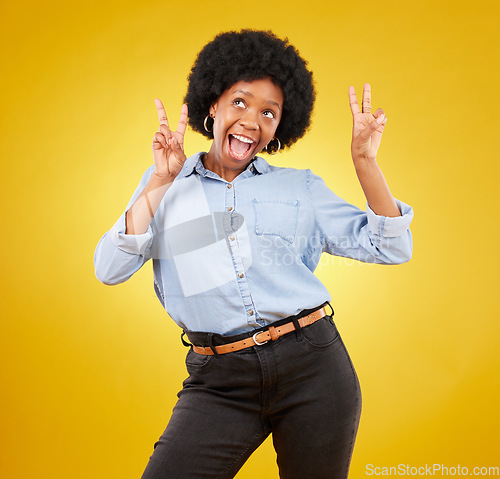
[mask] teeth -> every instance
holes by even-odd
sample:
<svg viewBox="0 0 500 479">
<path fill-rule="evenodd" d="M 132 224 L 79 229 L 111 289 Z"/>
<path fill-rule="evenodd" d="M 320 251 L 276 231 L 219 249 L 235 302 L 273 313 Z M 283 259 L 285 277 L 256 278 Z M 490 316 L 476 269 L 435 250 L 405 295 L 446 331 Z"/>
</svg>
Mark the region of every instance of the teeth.
<svg viewBox="0 0 500 479">
<path fill-rule="evenodd" d="M 245 137 L 239 135 L 233 134 L 232 136 L 240 141 L 244 142 L 245 143 L 249 143 L 249 144 L 253 143 L 253 141 Z"/>
</svg>

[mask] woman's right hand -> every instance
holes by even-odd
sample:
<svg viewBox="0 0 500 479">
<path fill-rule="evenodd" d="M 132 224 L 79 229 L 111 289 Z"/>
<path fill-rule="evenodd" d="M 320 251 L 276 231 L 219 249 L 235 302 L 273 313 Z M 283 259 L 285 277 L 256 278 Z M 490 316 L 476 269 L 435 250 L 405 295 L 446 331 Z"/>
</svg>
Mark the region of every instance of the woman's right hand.
<svg viewBox="0 0 500 479">
<path fill-rule="evenodd" d="M 155 99 L 160 125 L 159 131 L 155 133 L 153 140 L 152 146 L 155 168 L 155 175 L 167 182 L 172 182 L 180 172 L 186 159 L 183 147 L 184 136 L 187 126 L 188 108 L 186 104 L 183 104 L 177 130 L 173 132 L 170 129 L 165 110 L 161 100 Z"/>
</svg>

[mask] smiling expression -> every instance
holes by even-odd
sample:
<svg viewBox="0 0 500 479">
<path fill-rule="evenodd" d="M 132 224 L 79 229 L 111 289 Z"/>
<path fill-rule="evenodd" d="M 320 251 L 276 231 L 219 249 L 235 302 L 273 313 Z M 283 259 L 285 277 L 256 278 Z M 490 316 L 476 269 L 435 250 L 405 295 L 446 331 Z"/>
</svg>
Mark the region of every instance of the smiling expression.
<svg viewBox="0 0 500 479">
<path fill-rule="evenodd" d="M 227 181 L 231 181 L 240 173 L 244 171 L 255 155 L 259 152 L 272 140 L 281 119 L 284 98 L 282 90 L 269 78 L 250 81 L 239 81 L 223 92 L 216 102 L 210 107 L 210 114 L 214 119 L 213 133 L 214 139 L 210 149 L 204 160 L 205 167 L 216 173 Z"/>
</svg>

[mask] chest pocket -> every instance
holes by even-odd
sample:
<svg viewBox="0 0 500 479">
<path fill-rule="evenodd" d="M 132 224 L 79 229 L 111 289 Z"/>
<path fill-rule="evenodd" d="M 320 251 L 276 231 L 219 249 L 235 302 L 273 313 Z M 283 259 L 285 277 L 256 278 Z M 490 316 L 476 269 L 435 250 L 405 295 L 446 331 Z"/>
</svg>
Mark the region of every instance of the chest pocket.
<svg viewBox="0 0 500 479">
<path fill-rule="evenodd" d="M 281 200 L 260 200 L 254 199 L 253 204 L 255 215 L 255 232 L 257 236 L 266 235 L 277 236 L 291 244 L 294 242 L 296 234 L 299 214 L 300 201 L 296 200 L 285 201 Z"/>
</svg>

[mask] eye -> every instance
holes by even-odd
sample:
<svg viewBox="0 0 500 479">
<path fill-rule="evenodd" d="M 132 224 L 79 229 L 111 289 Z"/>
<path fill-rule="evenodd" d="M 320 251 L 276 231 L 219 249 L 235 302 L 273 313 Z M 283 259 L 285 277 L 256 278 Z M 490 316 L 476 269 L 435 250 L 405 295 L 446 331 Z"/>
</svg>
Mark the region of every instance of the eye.
<svg viewBox="0 0 500 479">
<path fill-rule="evenodd" d="M 267 110 L 263 112 L 264 116 L 265 116 L 271 119 L 274 119 L 276 115 L 275 114 L 272 110 Z"/>
<path fill-rule="evenodd" d="M 238 107 L 243 108 L 245 107 L 245 103 L 243 99 L 239 98 L 237 98 L 233 100 L 233 104 Z"/>
</svg>

